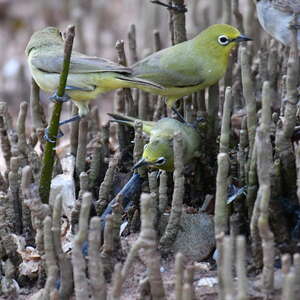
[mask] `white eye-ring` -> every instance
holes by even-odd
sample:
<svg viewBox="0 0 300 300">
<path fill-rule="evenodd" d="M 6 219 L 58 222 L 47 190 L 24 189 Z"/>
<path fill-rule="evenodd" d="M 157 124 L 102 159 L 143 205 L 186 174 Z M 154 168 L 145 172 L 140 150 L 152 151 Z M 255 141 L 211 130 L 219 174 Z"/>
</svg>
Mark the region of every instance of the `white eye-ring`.
<svg viewBox="0 0 300 300">
<path fill-rule="evenodd" d="M 155 162 L 155 165 L 158 165 L 159 166 L 165 163 L 166 161 L 167 160 L 163 157 L 158 158 Z"/>
<path fill-rule="evenodd" d="M 220 35 L 218 38 L 218 42 L 219 44 L 224 46 L 227 45 L 230 41 L 230 39 L 225 35 Z"/>
</svg>

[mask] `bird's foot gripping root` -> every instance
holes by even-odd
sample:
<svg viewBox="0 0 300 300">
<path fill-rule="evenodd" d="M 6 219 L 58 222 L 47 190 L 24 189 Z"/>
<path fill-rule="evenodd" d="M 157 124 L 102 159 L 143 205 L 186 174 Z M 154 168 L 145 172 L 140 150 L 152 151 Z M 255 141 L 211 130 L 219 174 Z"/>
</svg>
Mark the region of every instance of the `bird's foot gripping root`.
<svg viewBox="0 0 300 300">
<path fill-rule="evenodd" d="M 185 124 L 187 123 L 184 118 L 178 111 L 179 110 L 177 110 L 173 107 L 170 109 L 175 113 L 178 118 L 179 121 Z"/>
<path fill-rule="evenodd" d="M 44 139 L 51 143 L 55 143 L 57 139 L 62 137 L 64 135 L 62 131 L 60 129 L 58 135 L 54 137 L 49 137 L 49 130 L 47 127 L 45 130 Z M 78 115 L 76 115 L 71 118 L 60 122 L 59 125 L 59 126 L 64 125 L 68 123 L 70 123 L 74 121 L 80 120 L 82 118 Z"/>
<path fill-rule="evenodd" d="M 62 137 L 64 135 L 62 131 L 59 130 L 59 131 L 58 135 L 54 137 L 50 137 L 49 134 L 49 128 L 46 128 L 45 130 L 44 139 L 49 142 L 52 143 L 56 143 L 56 141 L 57 139 Z"/>
<path fill-rule="evenodd" d="M 158 0 L 152 0 L 151 3 L 157 4 L 168 8 L 168 9 L 181 13 L 186 13 L 187 11 L 187 9 L 185 5 L 170 5 L 162 2 Z"/>
<path fill-rule="evenodd" d="M 61 97 L 56 94 L 58 93 L 54 93 L 53 95 L 48 98 L 53 102 L 57 103 L 61 103 L 68 102 L 70 100 L 70 96 L 69 96 L 66 94 L 65 94 Z"/>
<path fill-rule="evenodd" d="M 59 126 L 64 125 L 68 123 L 69 123 L 80 120 L 81 118 L 81 116 L 79 115 L 75 115 L 69 119 L 62 121 L 59 123 Z"/>
</svg>

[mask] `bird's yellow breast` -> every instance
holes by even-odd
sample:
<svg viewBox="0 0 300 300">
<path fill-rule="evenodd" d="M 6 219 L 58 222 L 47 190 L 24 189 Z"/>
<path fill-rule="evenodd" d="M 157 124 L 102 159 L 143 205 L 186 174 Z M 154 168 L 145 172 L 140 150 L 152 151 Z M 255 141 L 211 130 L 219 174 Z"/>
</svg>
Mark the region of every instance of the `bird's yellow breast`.
<svg viewBox="0 0 300 300">
<path fill-rule="evenodd" d="M 41 71 L 35 67 L 31 64 L 29 64 L 30 70 L 33 77 L 35 81 L 42 90 L 48 92 L 54 91 L 58 86 L 59 80 L 59 74 L 49 73 L 48 73 Z"/>
</svg>

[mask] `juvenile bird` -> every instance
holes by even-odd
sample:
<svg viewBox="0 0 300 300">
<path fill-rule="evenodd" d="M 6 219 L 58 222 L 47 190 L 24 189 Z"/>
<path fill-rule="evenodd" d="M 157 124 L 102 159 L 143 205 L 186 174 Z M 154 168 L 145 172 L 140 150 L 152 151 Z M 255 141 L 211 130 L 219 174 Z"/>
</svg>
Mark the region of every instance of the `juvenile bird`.
<svg viewBox="0 0 300 300">
<path fill-rule="evenodd" d="M 228 64 L 230 52 L 239 42 L 252 40 L 241 34 L 238 29 L 232 26 L 224 24 L 216 24 L 207 28 L 194 38 L 184 42 L 162 50 L 151 55 L 131 66 L 133 70 L 132 75 L 136 78 L 144 79 L 166 87 L 163 89 L 158 89 L 151 86 L 139 86 L 140 89 L 167 97 L 166 103 L 169 108 L 172 108 L 177 99 L 205 88 L 216 83 L 225 74 Z"/>
<path fill-rule="evenodd" d="M 158 89 L 163 89 L 160 84 L 152 83 L 145 79 L 133 77 L 131 69 L 102 58 L 89 56 L 83 54 L 75 51 L 72 51 L 66 89 L 67 96 L 65 98 L 71 97 L 79 110 L 79 117 L 85 116 L 89 110 L 88 105 L 90 100 L 96 98 L 97 95 L 114 89 L 126 87 L 133 87 L 146 85 Z M 29 68 L 34 79 L 41 89 L 48 92 L 54 91 L 58 88 L 60 73 L 62 69 L 64 53 L 64 43 L 60 31 L 54 27 L 48 27 L 34 33 L 27 45 L 25 52 L 28 58 Z M 68 99 L 60 99 L 57 97 L 53 97 L 56 100 L 65 101 Z"/>
<path fill-rule="evenodd" d="M 197 157 L 199 153 L 200 139 L 199 135 L 195 128 L 171 118 L 164 118 L 156 122 L 152 121 L 145 121 L 141 120 L 143 124 L 143 132 L 150 136 L 149 143 L 145 145 L 142 157 L 135 165 L 134 169 L 138 168 L 145 165 L 151 167 L 169 171 L 174 171 L 174 163 L 173 140 L 174 133 L 181 132 L 183 139 L 183 151 L 184 155 L 183 159 L 185 164 L 190 162 L 193 158 Z M 133 127 L 136 118 L 109 113 L 109 115 L 114 118 L 114 121 L 123 124 Z"/>
<path fill-rule="evenodd" d="M 256 4 L 257 16 L 260 23 L 264 30 L 286 46 L 290 46 L 292 41 L 292 34 L 290 28 L 293 24 L 294 14 L 298 14 L 297 17 L 297 22 L 300 26 L 300 0 L 255 0 Z M 300 49 L 300 31 L 298 31 L 297 35 L 298 47 Z"/>
</svg>

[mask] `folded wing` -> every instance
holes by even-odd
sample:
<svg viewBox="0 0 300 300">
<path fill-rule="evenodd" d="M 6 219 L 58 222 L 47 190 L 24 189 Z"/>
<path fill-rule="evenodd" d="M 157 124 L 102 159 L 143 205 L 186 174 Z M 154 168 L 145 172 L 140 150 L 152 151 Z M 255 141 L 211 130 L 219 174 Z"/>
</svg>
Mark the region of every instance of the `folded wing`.
<svg viewBox="0 0 300 300">
<path fill-rule="evenodd" d="M 188 43 L 182 43 L 170 48 L 165 49 L 153 54 L 131 66 L 133 71 L 132 75 L 136 77 L 146 79 L 166 87 L 187 87 L 201 84 L 205 80 L 201 74 L 201 67 L 197 58 Z"/>
<path fill-rule="evenodd" d="M 70 64 L 69 73 L 73 74 L 84 73 L 107 72 L 114 72 L 124 74 L 131 74 L 131 69 L 118 64 L 103 58 L 86 56 L 80 53 L 74 51 L 72 54 Z M 37 68 L 45 72 L 52 73 L 59 73 L 62 71 L 63 57 L 63 52 L 57 55 L 53 55 L 50 51 L 50 54 L 36 56 L 31 59 L 31 63 Z"/>
</svg>

